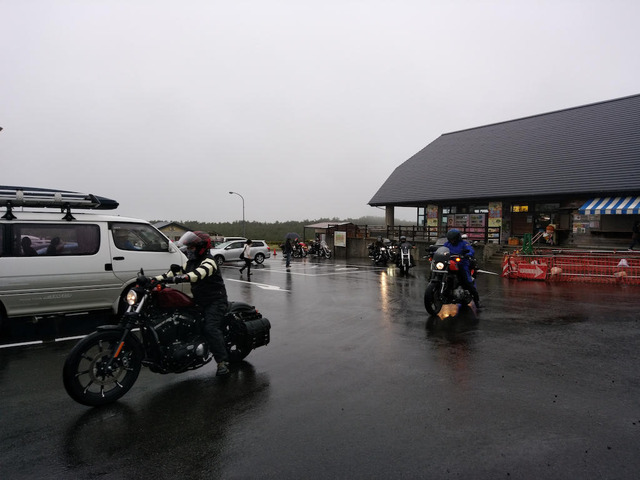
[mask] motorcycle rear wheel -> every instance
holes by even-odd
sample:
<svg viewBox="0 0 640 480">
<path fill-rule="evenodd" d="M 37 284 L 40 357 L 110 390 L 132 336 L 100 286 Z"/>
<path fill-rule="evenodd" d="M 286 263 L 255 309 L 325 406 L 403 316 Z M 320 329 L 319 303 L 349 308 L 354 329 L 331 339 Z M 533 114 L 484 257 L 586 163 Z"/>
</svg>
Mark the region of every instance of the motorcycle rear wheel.
<svg viewBox="0 0 640 480">
<path fill-rule="evenodd" d="M 438 290 L 434 284 L 430 283 L 426 288 L 424 296 L 424 301 L 425 307 L 428 313 L 432 315 L 437 315 L 441 309 L 443 304 L 443 301 Z"/>
<path fill-rule="evenodd" d="M 141 349 L 129 339 L 125 341 L 117 359 L 108 364 L 115 352 L 119 347 L 122 331 L 100 331 L 92 334 L 81 340 L 70 352 L 63 367 L 63 380 L 64 386 L 69 396 L 79 403 L 88 406 L 99 406 L 114 402 L 127 393 L 137 379 L 141 368 L 143 355 Z"/>
<path fill-rule="evenodd" d="M 236 339 L 233 335 L 231 335 L 225 339 L 226 347 L 230 363 L 237 363 L 241 361 L 248 356 L 252 349 L 250 340 L 244 338 L 240 339 Z"/>
</svg>

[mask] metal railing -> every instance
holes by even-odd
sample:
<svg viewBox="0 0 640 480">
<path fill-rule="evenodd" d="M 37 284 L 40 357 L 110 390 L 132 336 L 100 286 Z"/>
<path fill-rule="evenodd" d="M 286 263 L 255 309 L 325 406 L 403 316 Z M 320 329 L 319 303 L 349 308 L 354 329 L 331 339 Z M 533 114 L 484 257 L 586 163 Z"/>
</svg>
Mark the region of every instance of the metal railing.
<svg viewBox="0 0 640 480">
<path fill-rule="evenodd" d="M 434 242 L 439 238 L 446 236 L 447 231 L 451 228 L 446 226 L 436 227 L 428 226 L 406 225 L 389 226 L 381 225 L 355 225 L 352 231 L 348 231 L 350 237 L 355 238 L 374 238 L 380 236 L 386 238 L 397 239 L 405 235 L 409 241 L 415 241 Z M 500 227 L 455 227 L 464 234 L 467 234 L 470 241 L 476 240 L 486 243 L 500 243 L 500 239 L 501 231 Z"/>
</svg>

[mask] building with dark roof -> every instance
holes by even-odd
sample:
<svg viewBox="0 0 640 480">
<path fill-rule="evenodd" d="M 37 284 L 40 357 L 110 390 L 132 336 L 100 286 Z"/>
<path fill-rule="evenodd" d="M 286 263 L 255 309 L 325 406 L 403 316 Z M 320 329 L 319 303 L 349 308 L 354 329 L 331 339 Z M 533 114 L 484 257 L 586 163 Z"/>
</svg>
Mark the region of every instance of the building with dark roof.
<svg viewBox="0 0 640 480">
<path fill-rule="evenodd" d="M 175 222 L 165 222 L 159 222 L 154 224 L 154 228 L 155 227 L 167 236 L 170 240 L 174 241 L 178 241 L 185 232 L 191 231 L 191 229 L 179 223 Z"/>
<path fill-rule="evenodd" d="M 633 222 L 640 219 L 640 95 L 626 97 L 445 134 L 397 167 L 371 199 L 369 205 L 386 207 L 388 224 L 393 224 L 394 207 L 417 207 L 417 226 L 423 229 L 428 237 L 435 237 L 454 226 L 468 233 L 470 238 L 487 242 L 502 243 L 531 234 L 553 229 L 555 242 L 577 245 L 620 245 L 628 243 Z"/>
</svg>

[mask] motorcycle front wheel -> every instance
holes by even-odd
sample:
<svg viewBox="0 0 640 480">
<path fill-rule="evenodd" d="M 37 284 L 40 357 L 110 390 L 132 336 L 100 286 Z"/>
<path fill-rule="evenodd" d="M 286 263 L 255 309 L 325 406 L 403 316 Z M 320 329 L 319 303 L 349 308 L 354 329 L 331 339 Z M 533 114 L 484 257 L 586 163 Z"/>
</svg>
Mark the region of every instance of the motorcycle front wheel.
<svg viewBox="0 0 640 480">
<path fill-rule="evenodd" d="M 442 308 L 443 302 L 439 290 L 439 286 L 432 283 L 427 285 L 424 296 L 424 301 L 425 307 L 428 313 L 432 315 L 437 315 Z"/>
<path fill-rule="evenodd" d="M 87 336 L 74 347 L 66 359 L 63 369 L 63 383 L 68 394 L 77 402 L 89 406 L 99 406 L 114 402 L 128 392 L 135 382 L 140 372 L 143 355 L 139 346 L 130 339 L 126 339 L 116 359 L 112 358 L 120 346 L 122 331 L 100 331 Z"/>
</svg>

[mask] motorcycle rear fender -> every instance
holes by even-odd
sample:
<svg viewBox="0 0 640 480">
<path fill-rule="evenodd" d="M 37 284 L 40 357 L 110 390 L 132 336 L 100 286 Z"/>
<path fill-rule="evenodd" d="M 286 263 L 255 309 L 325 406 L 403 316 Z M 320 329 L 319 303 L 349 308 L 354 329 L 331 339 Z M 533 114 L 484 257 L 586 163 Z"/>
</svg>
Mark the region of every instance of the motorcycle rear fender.
<svg viewBox="0 0 640 480">
<path fill-rule="evenodd" d="M 239 312 L 255 311 L 255 306 L 253 306 L 247 303 L 238 301 L 233 301 L 235 302 L 229 302 L 228 312 L 232 313 Z"/>
</svg>

